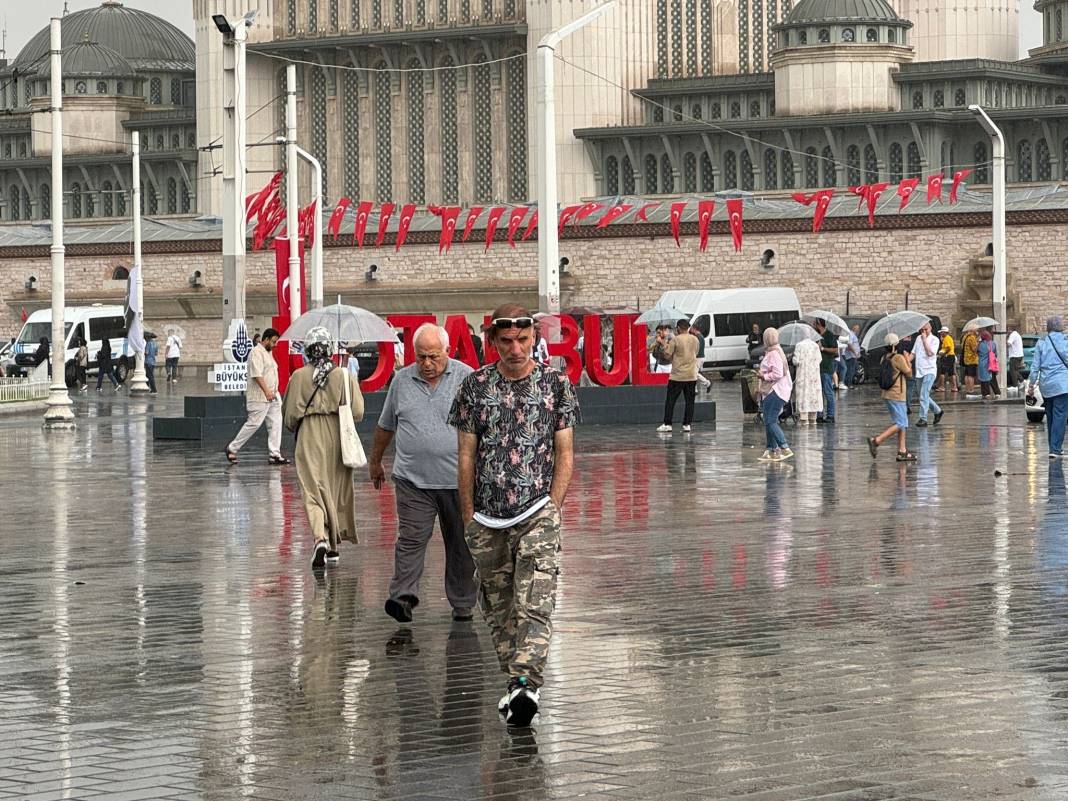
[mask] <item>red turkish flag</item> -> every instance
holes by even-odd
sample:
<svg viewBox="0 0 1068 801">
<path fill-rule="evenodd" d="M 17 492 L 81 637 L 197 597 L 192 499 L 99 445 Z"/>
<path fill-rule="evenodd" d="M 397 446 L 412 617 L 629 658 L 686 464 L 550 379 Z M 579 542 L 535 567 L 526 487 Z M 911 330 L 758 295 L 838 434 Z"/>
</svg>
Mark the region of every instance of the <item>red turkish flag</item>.
<svg viewBox="0 0 1068 801">
<path fill-rule="evenodd" d="M 700 242 L 699 249 L 704 252 L 707 247 L 709 224 L 715 208 L 715 202 L 711 200 L 699 200 L 698 214 L 699 212 L 698 223 Z"/>
<path fill-rule="evenodd" d="M 318 201 L 314 199 L 310 204 L 300 211 L 298 215 L 298 236 L 304 240 L 306 245 L 310 245 L 314 243 L 314 223 L 315 215 L 318 211 L 317 207 Z"/>
<path fill-rule="evenodd" d="M 25 306 L 21 306 L 20 320 L 25 323 L 28 318 L 28 314 Z"/>
<path fill-rule="evenodd" d="M 929 177 L 927 181 L 927 203 L 929 204 L 936 198 L 941 204 L 942 198 L 942 190 L 944 178 L 942 172 Z"/>
<path fill-rule="evenodd" d="M 660 203 L 651 203 L 643 206 L 637 213 L 635 219 L 644 222 L 648 222 L 647 216 L 647 212 L 660 206 Z"/>
<path fill-rule="evenodd" d="M 868 185 L 866 196 L 868 207 L 868 217 L 870 227 L 874 227 L 874 219 L 876 206 L 879 199 L 889 186 L 889 183 L 881 183 Z"/>
<path fill-rule="evenodd" d="M 807 195 L 803 193 L 793 193 L 792 198 L 798 203 L 806 206 L 811 205 L 814 200 L 815 200 L 818 193 L 814 193 L 811 195 Z"/>
<path fill-rule="evenodd" d="M 514 238 L 529 209 L 525 206 L 513 208 L 510 214 L 507 229 L 507 242 L 510 247 L 515 248 Z"/>
<path fill-rule="evenodd" d="M 575 214 L 575 224 L 585 219 L 600 209 L 604 208 L 603 204 L 591 202 L 582 206 Z"/>
<path fill-rule="evenodd" d="M 857 196 L 860 200 L 858 205 L 858 209 L 862 207 L 869 196 L 871 185 L 861 185 L 857 186 L 849 186 L 849 192 Z"/>
<path fill-rule="evenodd" d="M 569 219 L 577 213 L 582 206 L 580 205 L 573 205 L 564 208 L 560 213 L 558 228 L 558 235 L 562 233 L 564 227 Z"/>
<path fill-rule="evenodd" d="M 391 216 L 395 208 L 394 203 L 383 203 L 379 212 L 379 222 L 375 246 L 378 247 L 382 244 L 389 222 Z"/>
<path fill-rule="evenodd" d="M 957 195 L 959 188 L 967 177 L 972 174 L 972 170 L 968 169 L 964 169 L 954 173 L 949 199 L 951 204 L 956 203 L 958 199 Z"/>
<path fill-rule="evenodd" d="M 813 198 L 816 203 L 816 208 L 813 220 L 813 233 L 817 233 L 820 231 L 832 198 L 835 193 L 833 189 L 826 189 L 813 194 Z"/>
<path fill-rule="evenodd" d="M 919 184 L 919 178 L 909 178 L 901 181 L 897 189 L 897 194 L 901 200 L 899 206 L 899 212 L 903 210 L 909 202 L 913 193 Z"/>
<path fill-rule="evenodd" d="M 345 214 L 351 203 L 350 199 L 346 197 L 342 197 L 339 201 L 329 220 L 327 228 L 328 233 L 333 234 L 333 241 L 336 242 L 339 235 L 340 227 Z"/>
<path fill-rule="evenodd" d="M 484 252 L 488 251 L 492 243 L 498 223 L 505 210 L 505 207 L 493 207 L 490 211 L 487 220 L 485 235 L 485 247 Z"/>
<path fill-rule="evenodd" d="M 369 201 L 361 201 L 358 206 L 354 230 L 354 237 L 358 246 L 363 247 L 366 229 L 370 214 L 373 208 L 373 202 Z"/>
<path fill-rule="evenodd" d="M 535 210 L 529 221 L 526 229 L 522 237 L 521 241 L 525 241 L 532 236 L 533 232 L 537 228 L 539 215 L 537 210 Z"/>
<path fill-rule="evenodd" d="M 740 252 L 743 238 L 743 201 L 740 197 L 727 200 L 727 210 L 729 218 L 729 223 L 735 250 Z"/>
<path fill-rule="evenodd" d="M 404 204 L 401 209 L 395 246 L 395 252 L 399 250 L 406 240 L 408 233 L 416 208 L 416 204 Z"/>
<path fill-rule="evenodd" d="M 626 204 L 619 204 L 609 209 L 600 219 L 596 225 L 598 229 L 605 227 L 629 211 L 634 206 Z"/>
<path fill-rule="evenodd" d="M 439 241 L 439 254 L 443 253 L 448 253 L 451 247 L 458 218 L 461 210 L 460 207 L 443 207 L 439 209 L 442 222 L 442 226 Z"/>
<path fill-rule="evenodd" d="M 462 236 L 462 242 L 466 242 L 468 239 L 478 218 L 483 210 L 483 207 L 472 207 L 468 213 Z"/>
<path fill-rule="evenodd" d="M 272 194 L 275 194 L 282 178 L 282 172 L 278 171 L 271 179 L 259 192 L 249 195 L 246 199 L 246 222 L 250 221 L 252 217 L 257 215 L 267 203 Z"/>
<path fill-rule="evenodd" d="M 679 232 L 682 213 L 687 205 L 688 201 L 672 203 L 670 210 L 670 219 L 672 234 L 677 247 L 680 247 Z"/>
</svg>

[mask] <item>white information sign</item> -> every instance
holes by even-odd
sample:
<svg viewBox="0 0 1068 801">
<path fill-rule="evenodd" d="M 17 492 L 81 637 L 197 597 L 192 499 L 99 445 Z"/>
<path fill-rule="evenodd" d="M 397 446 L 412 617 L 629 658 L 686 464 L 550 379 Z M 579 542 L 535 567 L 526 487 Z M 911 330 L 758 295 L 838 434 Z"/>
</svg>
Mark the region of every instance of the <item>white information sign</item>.
<svg viewBox="0 0 1068 801">
<path fill-rule="evenodd" d="M 213 384 L 216 391 L 225 392 L 245 392 L 247 388 L 247 363 L 240 363 L 227 362 L 214 364 L 208 375 L 209 383 Z"/>
</svg>

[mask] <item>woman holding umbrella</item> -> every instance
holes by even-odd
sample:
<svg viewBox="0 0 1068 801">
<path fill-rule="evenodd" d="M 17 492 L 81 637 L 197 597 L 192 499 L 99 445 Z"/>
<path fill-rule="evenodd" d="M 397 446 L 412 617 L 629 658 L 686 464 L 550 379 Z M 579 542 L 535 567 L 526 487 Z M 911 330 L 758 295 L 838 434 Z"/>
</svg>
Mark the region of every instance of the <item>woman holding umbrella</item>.
<svg viewBox="0 0 1068 801">
<path fill-rule="evenodd" d="M 334 337 L 325 327 L 314 327 L 303 337 L 306 365 L 291 375 L 283 401 L 283 419 L 285 427 L 296 434 L 295 461 L 306 512 L 315 542 L 313 549 L 312 568 L 318 570 L 339 561 L 339 541 L 358 542 L 355 518 L 355 496 L 352 469 L 343 465 L 338 415 L 351 414 L 356 423 L 363 418 L 363 399 L 357 381 L 352 381 L 348 370 L 336 369 L 332 359 Z M 345 406 L 346 381 L 351 398 L 351 406 Z"/>
<path fill-rule="evenodd" d="M 985 402 L 992 395 L 995 400 L 1001 398 L 998 380 L 999 365 L 997 348 L 989 329 L 985 328 L 980 333 L 980 338 L 978 350 L 977 376 L 981 385 L 982 397 Z"/>
</svg>

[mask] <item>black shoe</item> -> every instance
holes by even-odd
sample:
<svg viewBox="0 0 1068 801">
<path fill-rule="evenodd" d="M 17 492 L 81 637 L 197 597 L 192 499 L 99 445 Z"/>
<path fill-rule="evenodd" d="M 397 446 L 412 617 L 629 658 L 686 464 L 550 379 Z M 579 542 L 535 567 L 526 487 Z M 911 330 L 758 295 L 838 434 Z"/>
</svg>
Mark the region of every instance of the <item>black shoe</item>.
<svg viewBox="0 0 1068 801">
<path fill-rule="evenodd" d="M 453 608 L 452 613 L 452 621 L 464 622 L 473 620 L 473 610 L 468 607 L 460 607 L 458 608 Z"/>
<path fill-rule="evenodd" d="M 327 554 L 329 549 L 328 544 L 324 541 L 318 541 L 315 545 L 311 561 L 311 566 L 314 571 L 323 570 L 325 567 Z"/>
<path fill-rule="evenodd" d="M 834 424 L 835 422 L 835 418 L 833 417 L 827 417 L 822 421 L 826 424 Z"/>
<path fill-rule="evenodd" d="M 325 559 L 327 566 L 335 566 L 339 564 L 340 559 L 340 555 L 338 551 L 331 549 L 327 551 Z"/>
<path fill-rule="evenodd" d="M 412 604 L 404 598 L 398 599 L 391 598 L 386 601 L 384 606 L 385 612 L 398 622 L 404 623 L 408 623 L 412 621 Z"/>
<path fill-rule="evenodd" d="M 822 425 L 826 423 L 827 421 L 825 418 L 821 417 L 817 417 L 816 420 L 817 425 Z"/>
<path fill-rule="evenodd" d="M 944 413 L 943 411 L 938 411 L 934 416 L 933 421 L 933 425 L 938 425 L 942 418 Z"/>
<path fill-rule="evenodd" d="M 540 697 L 540 689 L 530 685 L 525 677 L 510 679 L 505 695 L 501 699 L 498 706 L 499 715 L 506 724 L 513 727 L 527 727 L 538 713 Z"/>
<path fill-rule="evenodd" d="M 928 426 L 928 422 L 924 419 L 920 418 L 916 423 L 917 427 L 926 427 Z"/>
</svg>

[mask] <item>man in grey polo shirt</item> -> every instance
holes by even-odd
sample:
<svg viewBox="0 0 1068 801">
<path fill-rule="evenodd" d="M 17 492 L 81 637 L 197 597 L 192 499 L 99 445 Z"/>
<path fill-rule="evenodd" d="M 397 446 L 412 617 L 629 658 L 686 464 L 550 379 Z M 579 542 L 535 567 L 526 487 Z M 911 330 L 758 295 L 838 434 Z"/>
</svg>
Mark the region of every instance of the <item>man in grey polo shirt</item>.
<svg viewBox="0 0 1068 801">
<path fill-rule="evenodd" d="M 415 363 L 398 371 L 392 381 L 377 425 L 368 465 L 371 480 L 377 490 L 386 481 L 381 457 L 394 439 L 396 450 L 393 468 L 399 529 L 395 550 L 395 569 L 384 611 L 399 622 L 411 622 L 413 608 L 419 604 L 419 586 L 426 550 L 437 518 L 445 545 L 445 587 L 454 620 L 471 620 L 477 596 L 474 564 L 465 539 L 457 487 L 457 433 L 447 420 L 456 392 L 472 369 L 464 363 L 449 359 L 449 338 L 445 329 L 427 323 L 414 332 Z"/>
</svg>

